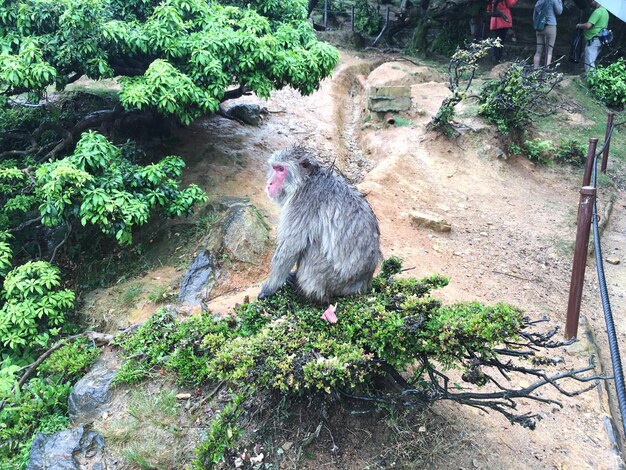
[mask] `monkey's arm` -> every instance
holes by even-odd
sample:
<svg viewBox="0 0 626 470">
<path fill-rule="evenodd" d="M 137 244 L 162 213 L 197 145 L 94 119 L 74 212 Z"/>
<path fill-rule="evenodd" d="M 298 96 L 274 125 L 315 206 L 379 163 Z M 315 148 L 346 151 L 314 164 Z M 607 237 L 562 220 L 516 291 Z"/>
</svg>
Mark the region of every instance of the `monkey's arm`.
<svg viewBox="0 0 626 470">
<path fill-rule="evenodd" d="M 270 276 L 263 286 L 258 298 L 261 299 L 272 295 L 285 284 L 289 277 L 291 269 L 297 261 L 304 248 L 292 238 L 288 240 L 281 240 L 278 245 L 272 259 L 272 264 Z"/>
</svg>

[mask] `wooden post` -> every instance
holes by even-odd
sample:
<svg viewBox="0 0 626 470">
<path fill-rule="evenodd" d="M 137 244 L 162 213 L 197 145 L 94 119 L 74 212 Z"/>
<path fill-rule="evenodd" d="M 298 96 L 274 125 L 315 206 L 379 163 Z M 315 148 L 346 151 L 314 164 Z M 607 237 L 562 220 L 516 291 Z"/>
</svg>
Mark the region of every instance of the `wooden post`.
<svg viewBox="0 0 626 470">
<path fill-rule="evenodd" d="M 590 233 L 591 221 L 596 193 L 596 188 L 591 186 L 583 186 L 580 191 L 580 199 L 577 226 L 577 231 L 570 287 L 567 314 L 565 329 L 565 340 L 575 338 L 577 334 L 584 281 L 588 246 Z"/>
<path fill-rule="evenodd" d="M 611 129 L 613 125 L 614 116 L 614 112 L 608 112 L 607 123 L 605 134 L 605 141 L 601 166 L 601 172 L 606 173 L 610 144 L 610 139 Z"/>
<path fill-rule="evenodd" d="M 589 140 L 587 157 L 583 179 L 582 186 L 584 187 L 590 185 L 593 166 L 595 158 L 595 153 L 597 145 L 598 139 L 596 138 L 590 138 Z"/>
</svg>

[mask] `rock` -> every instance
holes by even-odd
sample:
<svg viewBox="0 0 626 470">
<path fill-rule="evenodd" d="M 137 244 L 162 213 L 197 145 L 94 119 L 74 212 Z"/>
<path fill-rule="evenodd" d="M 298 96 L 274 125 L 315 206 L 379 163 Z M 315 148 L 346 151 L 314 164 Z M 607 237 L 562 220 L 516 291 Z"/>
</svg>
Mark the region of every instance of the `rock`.
<svg viewBox="0 0 626 470">
<path fill-rule="evenodd" d="M 411 106 L 410 86 L 370 86 L 368 93 L 368 110 L 376 112 L 401 111 L 408 110 Z"/>
<path fill-rule="evenodd" d="M 224 198 L 212 205 L 215 209 L 225 211 L 224 215 L 216 225 L 218 228 L 212 232 L 206 248 L 215 253 L 226 251 L 236 260 L 259 265 L 266 252 L 269 242 L 269 233 L 268 228 L 257 209 L 245 198 Z"/>
<path fill-rule="evenodd" d="M 613 265 L 617 265 L 620 264 L 620 260 L 618 257 L 608 256 L 610 257 L 606 257 L 606 262 Z"/>
<path fill-rule="evenodd" d="M 445 220 L 437 216 L 416 212 L 411 212 L 410 215 L 410 219 L 412 224 L 418 227 L 428 228 L 435 231 L 440 232 L 451 232 L 451 225 Z"/>
<path fill-rule="evenodd" d="M 231 117 L 238 119 L 245 123 L 250 125 L 259 126 L 261 122 L 261 109 L 259 105 L 255 104 L 238 104 L 233 106 L 226 110 L 226 114 Z"/>
<path fill-rule="evenodd" d="M 199 305 L 203 299 L 207 298 L 214 287 L 220 274 L 215 256 L 206 249 L 198 254 L 184 277 L 178 299 L 182 303 L 189 306 L 195 306 Z"/>
<path fill-rule="evenodd" d="M 269 239 L 268 227 L 266 225 L 257 209 L 251 205 L 246 206 L 235 206 L 230 208 L 226 213 L 223 221 L 222 228 L 224 235 L 224 248 L 230 252 L 235 259 L 257 265 L 259 265 L 268 245 Z"/>
<path fill-rule="evenodd" d="M 491 70 L 488 75 L 490 79 L 497 80 L 512 66 L 511 62 L 506 62 L 504 63 L 498 64 L 494 66 Z"/>
<path fill-rule="evenodd" d="M 108 406 L 112 394 L 111 387 L 116 371 L 105 361 L 99 360 L 86 375 L 79 380 L 75 385 L 68 399 L 69 413 L 70 419 L 75 423 L 87 423 L 99 418 Z"/>
<path fill-rule="evenodd" d="M 416 84 L 432 82 L 443 82 L 447 81 L 447 76 L 430 67 L 416 65 L 407 61 L 393 61 L 384 63 L 372 71 L 367 78 L 367 85 L 372 86 L 410 86 Z"/>
<path fill-rule="evenodd" d="M 38 433 L 32 442 L 27 470 L 50 470 L 109 469 L 114 468 L 105 461 L 104 448 L 104 440 L 102 436 L 93 430 L 87 430 L 84 426 L 80 426 L 62 431 L 49 435 Z"/>
<path fill-rule="evenodd" d="M 572 356 L 587 356 L 591 352 L 592 348 L 589 342 L 584 337 L 580 337 L 577 341 L 565 347 L 566 353 Z"/>
</svg>

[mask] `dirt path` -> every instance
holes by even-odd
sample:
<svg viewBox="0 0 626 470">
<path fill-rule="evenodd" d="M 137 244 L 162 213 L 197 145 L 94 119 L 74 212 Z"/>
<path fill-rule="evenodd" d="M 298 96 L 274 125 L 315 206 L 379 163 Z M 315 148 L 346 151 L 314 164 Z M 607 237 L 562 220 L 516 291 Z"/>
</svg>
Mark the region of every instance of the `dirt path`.
<svg viewBox="0 0 626 470">
<path fill-rule="evenodd" d="M 533 319 L 548 315 L 555 325 L 563 325 L 567 302 L 580 175 L 568 169 L 537 167 L 521 157 L 502 158 L 495 132 L 477 122 L 470 123 L 474 129 L 455 141 L 443 138 L 426 130 L 426 124 L 448 92 L 443 82 L 417 83 L 411 88 L 414 105 L 425 112 L 410 114 L 411 126 L 385 128 L 373 125 L 361 130 L 365 111 L 363 91 L 354 79 L 359 72 L 366 75 L 382 58 L 374 57 L 364 60 L 344 54 L 338 71 L 312 97 L 302 97 L 289 88 L 276 93 L 265 103 L 270 114 L 260 128 L 245 127 L 218 117 L 207 118 L 185 132 L 183 145 L 175 150 L 189 163 L 185 181 L 198 183 L 212 195 L 248 196 L 274 226 L 279 212 L 264 196 L 265 162 L 272 151 L 302 140 L 318 149 L 325 159 L 336 162 L 345 174 L 358 183 L 379 218 L 384 255 L 402 257 L 412 276 L 423 276 L 438 272 L 450 277 L 452 283 L 438 294 L 447 302 L 474 299 L 489 303 L 503 301 L 522 307 Z M 542 396 L 562 400 L 564 408 L 541 407 L 543 418 L 534 432 L 511 425 L 502 417 L 444 403 L 433 406 L 433 411 L 454 421 L 454 435 L 447 436 L 454 448 L 434 464 L 434 468 L 541 469 L 614 469 L 620 467 L 607 428 L 609 410 L 606 391 L 602 387 L 577 398 L 566 398 L 546 389 Z M 623 258 L 621 264 L 606 266 L 616 319 L 626 316 L 624 297 L 626 293 L 626 235 L 625 196 L 621 192 L 603 239 L 605 252 Z M 602 358 L 608 357 L 594 266 L 590 262 L 583 300 L 583 313 L 599 345 Z M 214 310 L 229 309 L 246 295 L 255 295 L 267 270 L 267 266 L 229 278 L 229 290 L 237 290 L 208 304 Z M 444 218 L 453 227 L 449 233 L 439 233 L 411 225 L 410 212 L 427 212 Z M 589 357 L 588 342 L 582 341 L 582 347 L 556 350 L 554 354 L 563 358 L 565 368 L 585 366 Z M 363 468 L 327 454 L 324 468 Z M 618 329 L 620 339 L 626 339 L 626 323 L 620 322 Z"/>
</svg>

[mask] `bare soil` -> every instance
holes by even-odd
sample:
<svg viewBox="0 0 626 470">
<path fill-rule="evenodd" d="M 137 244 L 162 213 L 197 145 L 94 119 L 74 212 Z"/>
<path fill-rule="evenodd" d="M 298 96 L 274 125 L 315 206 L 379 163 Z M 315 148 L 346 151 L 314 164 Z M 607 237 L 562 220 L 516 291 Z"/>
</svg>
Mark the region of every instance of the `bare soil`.
<svg viewBox="0 0 626 470">
<path fill-rule="evenodd" d="M 506 302 L 523 308 L 531 318 L 551 317 L 553 325 L 563 326 L 567 306 L 581 171 L 568 168 L 536 166 L 524 158 L 511 155 L 494 130 L 473 116 L 460 119 L 469 129 L 454 140 L 429 131 L 426 126 L 448 92 L 445 79 L 437 70 L 412 83 L 413 108 L 403 115 L 410 125 L 386 127 L 376 115 L 366 119 L 365 92 L 356 79 L 395 57 L 343 54 L 340 67 L 313 95 L 305 98 L 289 88 L 275 93 L 265 102 L 249 96 L 242 100 L 267 106 L 268 113 L 260 128 L 244 126 L 217 116 L 204 119 L 177 134 L 178 143 L 170 150 L 186 159 L 185 183 L 198 183 L 212 196 L 247 196 L 274 227 L 279 213 L 265 195 L 266 160 L 272 152 L 299 141 L 318 149 L 322 158 L 333 163 L 365 193 L 379 220 L 384 257 L 402 257 L 409 276 L 420 277 L 439 272 L 451 278 L 450 285 L 437 294 L 446 302 L 475 299 L 485 303 Z M 447 424 L 438 430 L 438 448 L 427 467 L 447 469 L 620 469 L 621 461 L 613 437 L 607 388 L 603 385 L 581 396 L 568 398 L 546 388 L 541 396 L 561 400 L 563 408 L 527 403 L 530 409 L 540 409 L 543 417 L 534 431 L 511 425 L 504 417 L 445 402 L 432 406 L 432 413 Z M 311 448 L 313 465 L 300 462 L 292 468 L 364 469 L 371 468 L 424 468 L 425 463 L 401 466 L 374 458 L 389 451 L 380 447 L 378 424 L 370 418 L 334 418 L 335 429 Z M 592 256 L 588 264 L 581 314 L 587 319 L 580 331 L 581 341 L 573 347 L 557 349 L 554 353 L 564 359 L 563 369 L 581 367 L 599 353 L 598 372 L 611 373 L 595 269 Z M 622 264 L 605 264 L 615 319 L 625 316 L 626 272 L 626 224 L 624 192 L 614 188 L 616 203 L 602 240 L 605 256 L 622 257 Z M 243 267 L 227 274 L 219 291 L 226 293 L 209 301 L 209 309 L 226 313 L 246 296 L 255 297 L 268 270 L 268 257 L 260 268 Z M 453 228 L 446 234 L 412 225 L 411 212 L 427 213 L 445 219 Z M 185 272 L 163 269 L 147 276 L 176 284 Z M 138 301 L 127 321 L 136 322 L 151 312 Z M 572 135 L 587 122 L 584 115 L 569 112 Z M 420 422 L 419 433 L 435 433 L 434 426 Z M 626 323 L 617 324 L 619 339 L 626 338 Z M 608 171 L 618 171 L 612 161 Z"/>
</svg>

